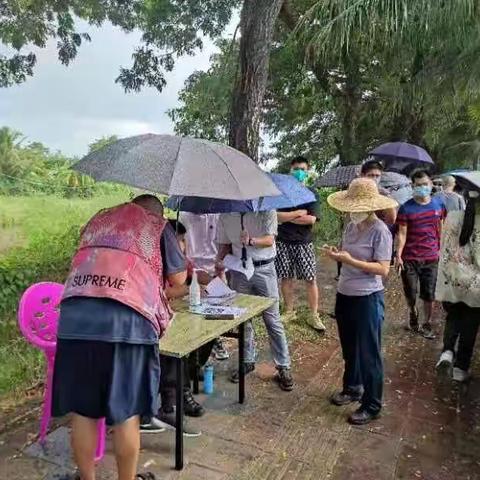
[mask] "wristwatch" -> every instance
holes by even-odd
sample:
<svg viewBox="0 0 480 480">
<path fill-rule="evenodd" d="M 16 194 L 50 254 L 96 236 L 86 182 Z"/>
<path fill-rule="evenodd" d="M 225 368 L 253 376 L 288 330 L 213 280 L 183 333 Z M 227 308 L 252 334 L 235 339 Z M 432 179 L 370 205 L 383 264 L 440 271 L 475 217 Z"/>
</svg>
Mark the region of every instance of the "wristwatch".
<svg viewBox="0 0 480 480">
<path fill-rule="evenodd" d="M 249 238 L 248 245 L 251 246 L 255 246 L 253 239 L 254 238 Z"/>
</svg>

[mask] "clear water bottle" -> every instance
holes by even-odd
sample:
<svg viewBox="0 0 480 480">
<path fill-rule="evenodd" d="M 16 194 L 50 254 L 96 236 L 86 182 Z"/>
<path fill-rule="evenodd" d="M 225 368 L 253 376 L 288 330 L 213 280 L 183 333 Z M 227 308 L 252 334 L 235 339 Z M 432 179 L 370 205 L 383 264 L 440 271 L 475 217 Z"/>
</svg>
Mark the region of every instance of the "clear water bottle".
<svg viewBox="0 0 480 480">
<path fill-rule="evenodd" d="M 204 393 L 208 395 L 212 394 L 214 390 L 214 368 L 212 364 L 208 363 L 204 368 L 204 380 L 203 385 Z"/>
<path fill-rule="evenodd" d="M 201 303 L 201 295 L 200 286 L 198 280 L 197 273 L 194 269 L 192 276 L 192 280 L 190 285 L 189 296 L 189 302 L 191 307 L 196 307 L 200 305 Z"/>
</svg>

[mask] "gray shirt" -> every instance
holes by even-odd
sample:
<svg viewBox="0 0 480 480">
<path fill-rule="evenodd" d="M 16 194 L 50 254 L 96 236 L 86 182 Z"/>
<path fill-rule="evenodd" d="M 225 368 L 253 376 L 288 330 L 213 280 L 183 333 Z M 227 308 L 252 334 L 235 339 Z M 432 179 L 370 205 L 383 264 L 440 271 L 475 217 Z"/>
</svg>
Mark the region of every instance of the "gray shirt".
<svg viewBox="0 0 480 480">
<path fill-rule="evenodd" d="M 383 221 L 376 219 L 369 227 L 364 230 L 360 230 L 358 226 L 351 222 L 346 227 L 342 241 L 342 249 L 350 253 L 352 257 L 358 260 L 371 262 L 386 261 L 390 261 L 392 254 L 392 236 L 388 228 Z M 374 275 L 346 264 L 343 264 L 338 285 L 338 292 L 344 295 L 351 296 L 365 296 L 383 290 L 384 286 L 380 275 Z"/>
<path fill-rule="evenodd" d="M 229 213 L 221 215 L 219 221 L 217 229 L 217 244 L 232 244 L 232 253 L 240 259 L 242 255 L 242 243 L 240 242 L 241 228 L 241 213 Z M 267 212 L 249 212 L 244 214 L 244 227 L 251 237 L 262 237 L 268 235 L 276 236 L 278 229 L 277 215 L 275 211 L 269 211 Z M 275 245 L 265 248 L 247 246 L 247 257 L 255 261 L 267 260 L 276 257 L 276 249 Z"/>
<path fill-rule="evenodd" d="M 464 198 L 456 192 L 440 192 L 434 196 L 441 198 L 445 205 L 447 212 L 456 211 L 464 211 L 466 206 Z"/>
</svg>

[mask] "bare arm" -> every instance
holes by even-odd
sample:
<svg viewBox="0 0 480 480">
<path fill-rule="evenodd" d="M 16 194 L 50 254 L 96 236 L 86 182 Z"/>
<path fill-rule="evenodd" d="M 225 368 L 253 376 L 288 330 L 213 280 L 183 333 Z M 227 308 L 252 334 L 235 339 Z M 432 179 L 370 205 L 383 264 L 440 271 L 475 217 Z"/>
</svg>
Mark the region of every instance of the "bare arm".
<svg viewBox="0 0 480 480">
<path fill-rule="evenodd" d="M 406 242 L 407 234 L 407 226 L 405 225 L 401 225 L 400 223 L 397 235 L 397 261 L 401 259 Z"/>
<path fill-rule="evenodd" d="M 173 274 L 167 275 L 167 280 L 169 284 L 171 287 L 175 287 L 180 286 L 185 284 L 187 277 L 187 272 L 186 270 Z"/>
<path fill-rule="evenodd" d="M 388 276 L 390 269 L 390 261 L 374 261 L 370 262 L 357 259 L 353 257 L 346 251 L 339 251 L 334 247 L 324 247 L 325 253 L 332 259 L 343 264 L 346 264 L 370 274 L 386 277 Z"/>
<path fill-rule="evenodd" d="M 306 210 L 293 210 L 295 211 L 287 212 L 277 212 L 277 218 L 279 223 L 286 223 L 291 222 L 296 219 L 306 214 Z"/>
<path fill-rule="evenodd" d="M 231 249 L 231 244 L 220 244 L 218 250 L 217 257 L 217 261 L 218 261 L 222 262 L 226 255 L 230 253 Z"/>
<path fill-rule="evenodd" d="M 251 246 L 253 246 L 257 248 L 267 248 L 273 246 L 273 245 L 275 241 L 275 237 L 272 235 L 264 235 L 266 236 L 259 237 L 255 237 L 251 238 Z"/>
<path fill-rule="evenodd" d="M 299 225 L 313 225 L 316 223 L 317 219 L 315 216 L 306 214 L 291 221 L 291 223 Z"/>
<path fill-rule="evenodd" d="M 390 261 L 381 261 L 371 262 L 363 261 L 356 259 L 352 257 L 350 260 L 342 262 L 350 265 L 355 268 L 359 269 L 367 273 L 376 275 L 380 275 L 384 277 L 388 276 L 390 269 Z"/>
</svg>

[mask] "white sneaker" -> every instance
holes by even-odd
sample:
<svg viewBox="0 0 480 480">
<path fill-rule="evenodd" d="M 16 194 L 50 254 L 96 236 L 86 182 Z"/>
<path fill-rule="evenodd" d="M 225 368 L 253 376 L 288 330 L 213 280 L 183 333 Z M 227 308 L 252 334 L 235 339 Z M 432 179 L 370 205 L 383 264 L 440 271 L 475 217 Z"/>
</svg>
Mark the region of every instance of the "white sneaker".
<svg viewBox="0 0 480 480">
<path fill-rule="evenodd" d="M 437 370 L 438 369 L 445 369 L 451 367 L 453 360 L 454 354 L 451 350 L 447 350 L 443 352 L 442 353 L 436 365 Z"/>
<path fill-rule="evenodd" d="M 453 380 L 457 382 L 463 383 L 464 382 L 469 378 L 469 374 L 468 371 L 463 370 L 457 367 L 453 367 Z"/>
</svg>

